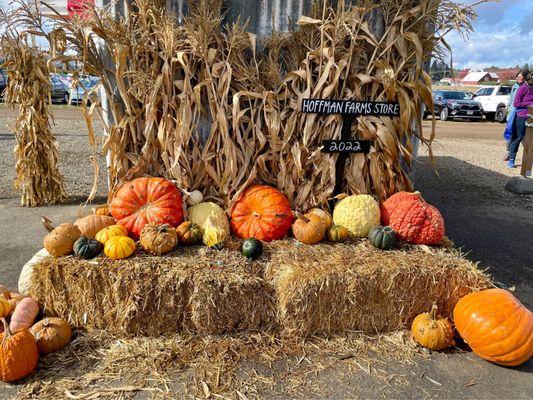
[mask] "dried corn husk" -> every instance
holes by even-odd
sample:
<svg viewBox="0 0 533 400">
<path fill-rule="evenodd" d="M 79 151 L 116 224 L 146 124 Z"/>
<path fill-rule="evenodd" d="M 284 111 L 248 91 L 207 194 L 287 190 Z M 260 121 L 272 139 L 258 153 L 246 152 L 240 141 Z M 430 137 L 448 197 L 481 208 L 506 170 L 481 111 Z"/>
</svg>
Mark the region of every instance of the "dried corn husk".
<svg viewBox="0 0 533 400">
<path fill-rule="evenodd" d="M 255 181 L 278 186 L 299 210 L 326 204 L 334 195 L 337 156 L 320 152 L 323 139 L 340 138 L 342 120 L 340 116 L 323 116 L 300 113 L 302 98 L 388 101 L 401 103 L 401 117 L 358 117 L 351 126 L 352 136 L 373 141 L 370 154 L 349 156 L 342 189 L 346 193 L 371 193 L 383 199 L 400 190 L 412 189 L 409 173 L 413 166 L 415 136 L 430 146 L 435 130 L 425 139 L 420 122 L 422 105 L 432 111 L 431 82 L 423 70 L 423 61 L 430 58 L 432 50 L 447 45 L 442 37 L 452 29 L 469 32 L 473 10 L 448 0 L 381 1 L 379 7 L 372 1 L 359 1 L 355 7 L 340 2 L 318 1 L 309 15 L 301 18 L 293 30 L 286 34 L 275 33 L 262 44 L 239 23 L 223 26 L 222 1 L 192 1 L 189 15 L 180 26 L 164 8 L 164 2 L 133 0 L 127 11 L 128 18 L 115 19 L 106 9 L 94 10 L 91 18 L 62 20 L 57 29 L 64 33 L 70 48 L 77 51 L 87 73 L 99 76 L 109 99 L 109 124 L 105 124 L 107 136 L 103 149 L 110 154 L 109 176 L 113 188 L 126 180 L 147 174 L 170 178 L 186 191 L 199 190 L 209 199 L 230 207 L 246 186 Z M 383 30 L 377 34 L 370 29 L 369 22 L 379 12 L 383 20 Z"/>
</svg>

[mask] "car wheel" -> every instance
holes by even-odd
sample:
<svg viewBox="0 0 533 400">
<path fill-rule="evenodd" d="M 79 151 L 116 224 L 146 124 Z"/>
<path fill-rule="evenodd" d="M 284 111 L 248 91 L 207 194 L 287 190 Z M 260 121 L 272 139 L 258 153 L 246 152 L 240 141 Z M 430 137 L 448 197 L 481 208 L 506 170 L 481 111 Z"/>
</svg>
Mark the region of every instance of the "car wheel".
<svg viewBox="0 0 533 400">
<path fill-rule="evenodd" d="M 501 107 L 497 109 L 495 116 L 495 120 L 501 123 L 507 122 L 506 121 L 506 111 L 505 107 Z"/>
<path fill-rule="evenodd" d="M 449 111 L 447 107 L 443 107 L 440 112 L 439 116 L 441 121 L 445 121 L 448 120 L 449 115 Z"/>
<path fill-rule="evenodd" d="M 66 104 L 68 104 L 70 100 L 70 97 L 68 92 L 65 92 L 63 96 L 63 102 Z"/>
</svg>

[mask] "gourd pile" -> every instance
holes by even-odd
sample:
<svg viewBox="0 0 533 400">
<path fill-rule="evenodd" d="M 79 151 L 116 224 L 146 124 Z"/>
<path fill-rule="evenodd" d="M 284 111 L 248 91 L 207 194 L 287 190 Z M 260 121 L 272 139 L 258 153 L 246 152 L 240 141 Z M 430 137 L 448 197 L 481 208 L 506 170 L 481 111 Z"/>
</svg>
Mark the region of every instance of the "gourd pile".
<svg viewBox="0 0 533 400">
<path fill-rule="evenodd" d="M 93 215 L 78 219 L 75 223 L 66 222 L 54 228 L 48 219 L 43 222 L 50 232 L 44 239 L 44 246 L 50 254 L 57 257 L 71 254 L 84 259 L 93 259 L 102 253 L 110 259 L 122 259 L 132 256 L 138 248 L 148 254 L 159 256 L 169 253 L 181 245 L 187 246 L 202 243 L 210 248 L 221 249 L 232 234 L 242 240 L 247 240 L 244 253 L 251 254 L 250 258 L 257 258 L 261 243 L 286 238 L 290 232 L 299 243 L 310 245 L 326 240 L 336 243 L 354 239 L 367 238 L 372 245 L 383 250 L 389 250 L 402 243 L 437 245 L 442 242 L 444 235 L 444 221 L 438 210 L 425 202 L 419 193 L 399 192 L 380 205 L 371 195 L 357 195 L 347 196 L 338 202 L 332 214 L 320 208 L 313 208 L 304 213 L 294 211 L 287 197 L 276 188 L 264 185 L 252 185 L 242 192 L 228 214 L 216 203 L 204 201 L 201 192 L 185 193 L 187 198 L 185 202 L 181 191 L 171 181 L 161 178 L 149 178 L 145 177 L 124 183 L 116 192 L 109 205 L 95 210 Z"/>
<path fill-rule="evenodd" d="M 4 382 L 14 382 L 22 379 L 34 372 L 37 367 L 39 355 L 44 356 L 62 349 L 70 342 L 72 335 L 71 328 L 66 320 L 59 318 L 45 318 L 35 323 L 39 313 L 39 305 L 33 298 L 12 293 L 4 287 L 0 285 L 0 317 L 1 321 L 0 334 L 0 380 Z"/>
<path fill-rule="evenodd" d="M 337 201 L 332 213 L 318 207 L 302 212 L 293 210 L 287 197 L 276 188 L 257 184 L 252 185 L 243 191 L 228 213 L 215 203 L 206 201 L 200 192 L 189 193 L 179 189 L 173 182 L 162 178 L 143 177 L 123 184 L 114 194 L 108 205 L 96 209 L 93 214 L 79 219 L 73 223 L 66 222 L 54 228 L 47 218 L 43 222 L 49 232 L 44 239 L 44 248 L 54 257 L 71 256 L 89 260 L 102 255 L 111 260 L 125 259 L 139 253 L 142 257 L 161 256 L 172 252 L 171 257 L 179 257 L 179 246 L 204 245 L 217 250 L 223 249 L 232 235 L 242 241 L 240 252 L 249 259 L 255 260 L 261 257 L 264 242 L 283 239 L 292 234 L 298 246 L 314 245 L 323 241 L 337 243 L 364 239 L 379 250 L 386 251 L 406 245 L 440 245 L 444 238 L 444 220 L 439 211 L 425 201 L 419 193 L 399 192 L 380 204 L 371 195 L 358 195 L 346 196 Z M 459 301 L 454 310 L 454 321 L 457 332 L 481 358 L 506 366 L 521 365 L 533 355 L 533 314 L 508 292 L 500 289 L 490 289 L 468 295 Z M 45 355 L 62 348 L 69 343 L 72 333 L 67 321 L 57 318 L 47 318 L 35 323 L 40 307 L 34 299 L 5 291 L 0 301 L 0 315 L 3 319 L 5 332 L 0 338 L 2 345 L 0 352 L 0 378 L 8 382 L 23 378 L 36 369 L 38 354 Z M 455 345 L 455 335 L 452 323 L 439 315 L 435 304 L 431 311 L 417 316 L 412 323 L 413 339 L 421 345 L 433 350 L 442 350 Z M 25 359 L 13 367 L 8 363 L 21 358 Z"/>
</svg>

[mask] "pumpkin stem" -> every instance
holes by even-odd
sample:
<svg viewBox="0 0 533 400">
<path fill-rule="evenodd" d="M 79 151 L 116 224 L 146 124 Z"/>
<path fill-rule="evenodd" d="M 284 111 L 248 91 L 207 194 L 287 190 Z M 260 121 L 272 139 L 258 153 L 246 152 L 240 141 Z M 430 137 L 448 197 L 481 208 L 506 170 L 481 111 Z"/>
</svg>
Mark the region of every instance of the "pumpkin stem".
<svg viewBox="0 0 533 400">
<path fill-rule="evenodd" d="M 431 310 L 429 315 L 431 320 L 434 321 L 438 320 L 437 319 L 437 314 L 438 308 L 436 303 L 434 302 L 433 302 Z"/>
<path fill-rule="evenodd" d="M 158 227 L 158 233 L 168 232 L 167 231 L 169 230 L 170 226 L 167 224 L 163 224 Z"/>
<path fill-rule="evenodd" d="M 302 220 L 307 224 L 311 222 L 309 218 L 308 218 L 304 215 L 296 211 L 293 211 L 294 216 L 297 218 Z"/>
<path fill-rule="evenodd" d="M 5 334 L 3 339 L 4 341 L 12 337 L 12 333 L 10 329 L 9 324 L 6 319 L 7 318 L 1 318 L 3 325 Z"/>
<path fill-rule="evenodd" d="M 0 291 L 1 293 L 5 299 L 6 300 L 10 300 L 12 298 L 10 292 L 5 286 L 1 285 L 0 286 Z"/>
<path fill-rule="evenodd" d="M 52 225 L 52 221 L 49 218 L 45 216 L 41 216 L 41 221 L 43 225 L 47 230 L 49 232 L 53 231 L 56 228 Z"/>
</svg>

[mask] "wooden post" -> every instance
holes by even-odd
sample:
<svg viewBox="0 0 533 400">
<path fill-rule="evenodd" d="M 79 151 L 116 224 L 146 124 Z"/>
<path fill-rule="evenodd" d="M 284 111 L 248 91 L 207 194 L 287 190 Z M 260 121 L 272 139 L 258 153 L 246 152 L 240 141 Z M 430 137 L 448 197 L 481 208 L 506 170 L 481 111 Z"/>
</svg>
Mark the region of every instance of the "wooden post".
<svg viewBox="0 0 533 400">
<path fill-rule="evenodd" d="M 528 107 L 528 116 L 526 126 L 526 132 L 522 143 L 524 148 L 522 164 L 521 175 L 525 177 L 531 177 L 533 162 L 533 106 Z"/>
</svg>

